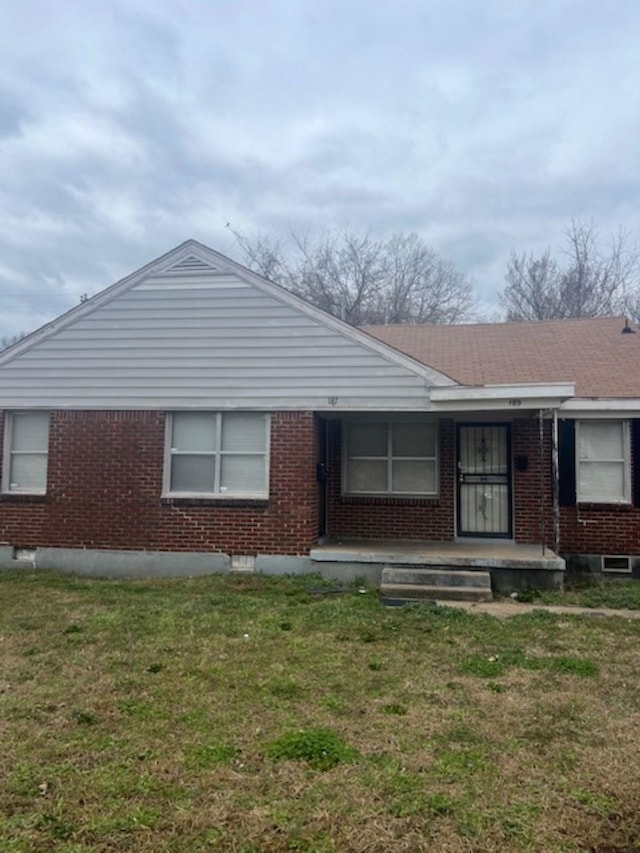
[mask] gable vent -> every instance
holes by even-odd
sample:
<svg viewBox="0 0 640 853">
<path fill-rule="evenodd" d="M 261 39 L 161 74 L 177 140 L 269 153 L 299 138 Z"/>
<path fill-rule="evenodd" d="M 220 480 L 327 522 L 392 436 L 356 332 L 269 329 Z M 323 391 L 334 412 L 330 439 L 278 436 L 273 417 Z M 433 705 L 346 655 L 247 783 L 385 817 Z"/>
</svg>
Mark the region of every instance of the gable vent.
<svg viewBox="0 0 640 853">
<path fill-rule="evenodd" d="M 162 274 L 184 274 L 185 272 L 192 273 L 209 273 L 219 271 L 216 267 L 200 258 L 193 255 L 189 255 L 164 270 Z"/>
</svg>

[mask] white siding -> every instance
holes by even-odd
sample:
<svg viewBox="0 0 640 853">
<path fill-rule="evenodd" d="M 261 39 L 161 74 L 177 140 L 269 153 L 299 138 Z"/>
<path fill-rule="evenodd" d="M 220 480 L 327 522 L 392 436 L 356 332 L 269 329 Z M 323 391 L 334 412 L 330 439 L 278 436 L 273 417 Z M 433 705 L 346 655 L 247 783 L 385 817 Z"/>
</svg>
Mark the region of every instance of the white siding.
<svg viewBox="0 0 640 853">
<path fill-rule="evenodd" d="M 200 260 L 187 257 L 165 272 L 153 272 L 60 328 L 21 351 L 0 367 L 0 409 L 27 407 L 173 409 L 185 408 L 428 409 L 428 381 L 418 365 L 414 369 L 381 352 L 377 342 L 371 347 L 328 325 L 291 302 L 232 271 L 215 269 Z"/>
</svg>

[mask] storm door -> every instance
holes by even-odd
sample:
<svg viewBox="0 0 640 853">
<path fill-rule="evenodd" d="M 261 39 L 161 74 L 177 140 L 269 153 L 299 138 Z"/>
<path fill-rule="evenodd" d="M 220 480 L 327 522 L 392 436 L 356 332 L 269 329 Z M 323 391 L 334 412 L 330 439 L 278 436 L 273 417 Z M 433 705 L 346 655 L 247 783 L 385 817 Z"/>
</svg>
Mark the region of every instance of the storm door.
<svg viewBox="0 0 640 853">
<path fill-rule="evenodd" d="M 483 424 L 459 424 L 457 428 L 457 520 L 459 536 L 510 538 L 512 534 L 510 424 L 487 423 Z"/>
</svg>

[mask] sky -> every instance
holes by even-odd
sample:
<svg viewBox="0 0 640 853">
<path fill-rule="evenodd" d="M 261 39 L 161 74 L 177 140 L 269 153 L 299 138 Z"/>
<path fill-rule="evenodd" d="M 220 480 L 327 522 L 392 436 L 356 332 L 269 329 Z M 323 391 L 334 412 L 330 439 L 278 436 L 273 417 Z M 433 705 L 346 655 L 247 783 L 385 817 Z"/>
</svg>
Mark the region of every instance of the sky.
<svg viewBox="0 0 640 853">
<path fill-rule="evenodd" d="M 325 228 L 373 229 L 374 234 L 413 232 L 471 276 L 487 317 L 498 309 L 510 252 L 556 250 L 573 216 L 594 223 L 604 236 L 622 227 L 640 240 L 640 3 L 634 0 L 350 0 L 78 0 L 23 0 L 4 6 L 0 31 L 0 337 L 31 330 L 191 237 L 238 259 L 238 247 L 227 225 L 246 234 L 312 233 Z"/>
</svg>

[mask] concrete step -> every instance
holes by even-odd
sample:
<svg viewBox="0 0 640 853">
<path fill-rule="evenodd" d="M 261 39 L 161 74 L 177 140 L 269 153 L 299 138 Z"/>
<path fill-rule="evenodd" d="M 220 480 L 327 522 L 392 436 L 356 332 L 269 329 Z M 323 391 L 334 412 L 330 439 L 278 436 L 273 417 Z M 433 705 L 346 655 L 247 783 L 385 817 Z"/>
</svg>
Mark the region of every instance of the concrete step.
<svg viewBox="0 0 640 853">
<path fill-rule="evenodd" d="M 381 581 L 383 586 L 388 584 L 417 585 L 432 587 L 454 587 L 477 588 L 491 591 L 491 580 L 490 573 L 486 571 L 474 571 L 451 568 L 439 568 L 405 567 L 385 566 L 382 572 Z"/>
<path fill-rule="evenodd" d="M 380 588 L 380 596 L 383 603 L 420 602 L 432 600 L 445 601 L 449 600 L 470 601 L 489 601 L 493 599 L 491 589 L 473 587 L 453 586 L 431 586 L 412 584 L 383 584 Z"/>
<path fill-rule="evenodd" d="M 383 603 L 390 605 L 429 600 L 492 601 L 491 577 L 489 571 L 474 571 L 447 567 L 441 568 L 384 566 L 381 579 L 380 594 Z"/>
</svg>

